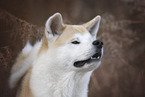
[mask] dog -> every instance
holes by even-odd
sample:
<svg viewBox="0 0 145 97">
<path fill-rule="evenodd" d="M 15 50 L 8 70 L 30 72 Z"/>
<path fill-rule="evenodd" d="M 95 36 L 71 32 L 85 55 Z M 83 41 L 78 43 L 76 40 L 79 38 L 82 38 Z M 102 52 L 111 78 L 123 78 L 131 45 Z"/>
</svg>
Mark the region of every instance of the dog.
<svg viewBox="0 0 145 97">
<path fill-rule="evenodd" d="M 46 21 L 44 34 L 41 41 L 35 43 L 33 47 L 28 41 L 25 46 L 17 58 L 15 63 L 12 68 L 9 83 L 11 88 L 18 86 L 17 95 L 16 97 L 88 97 L 88 86 L 90 78 L 91 75 L 94 70 L 99 67 L 103 53 L 103 43 L 101 40 L 97 40 L 96 38 L 100 23 L 101 18 L 99 15 L 97 16 L 93 19 L 88 22 L 81 25 L 72 25 L 64 24 L 60 13 L 56 13 L 53 15 Z"/>
</svg>

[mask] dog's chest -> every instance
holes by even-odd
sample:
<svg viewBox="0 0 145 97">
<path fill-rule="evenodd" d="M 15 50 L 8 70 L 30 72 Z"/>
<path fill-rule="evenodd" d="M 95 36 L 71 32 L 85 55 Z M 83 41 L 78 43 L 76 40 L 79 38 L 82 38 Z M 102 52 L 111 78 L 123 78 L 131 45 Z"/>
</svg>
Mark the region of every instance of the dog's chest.
<svg viewBox="0 0 145 97">
<path fill-rule="evenodd" d="M 91 73 L 87 73 L 82 75 L 78 75 L 72 72 L 70 73 L 63 74 L 57 75 L 52 75 L 54 74 L 47 71 L 44 70 L 46 69 L 41 69 L 44 71 L 39 70 L 39 71 L 35 69 L 38 69 L 34 67 L 33 71 L 31 76 L 30 83 L 31 86 L 30 86 L 35 97 L 87 97 L 87 95 L 88 85 Z"/>
</svg>

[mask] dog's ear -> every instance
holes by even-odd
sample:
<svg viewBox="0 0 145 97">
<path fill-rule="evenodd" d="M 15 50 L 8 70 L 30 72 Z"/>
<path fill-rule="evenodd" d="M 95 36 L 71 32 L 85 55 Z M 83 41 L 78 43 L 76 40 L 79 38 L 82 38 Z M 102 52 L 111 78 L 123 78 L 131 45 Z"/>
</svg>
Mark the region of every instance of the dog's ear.
<svg viewBox="0 0 145 97">
<path fill-rule="evenodd" d="M 60 13 L 56 13 L 50 17 L 47 21 L 45 25 L 45 32 L 47 32 L 47 34 L 52 34 L 53 36 L 58 35 L 60 35 L 62 33 L 62 29 L 64 25 L 62 19 L 62 17 Z"/>
<path fill-rule="evenodd" d="M 93 36 L 96 38 L 99 27 L 101 18 L 102 17 L 98 15 L 98 16 L 95 17 L 95 18 L 84 24 L 83 25 L 92 35 Z"/>
</svg>

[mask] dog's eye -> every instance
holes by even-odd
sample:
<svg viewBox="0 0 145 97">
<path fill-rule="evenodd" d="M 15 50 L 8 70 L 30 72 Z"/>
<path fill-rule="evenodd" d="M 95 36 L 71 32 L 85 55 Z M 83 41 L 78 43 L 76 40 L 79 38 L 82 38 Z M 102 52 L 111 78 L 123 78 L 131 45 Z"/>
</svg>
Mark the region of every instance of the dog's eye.
<svg viewBox="0 0 145 97">
<path fill-rule="evenodd" d="M 74 44 L 80 44 L 80 42 L 78 41 L 74 41 L 70 43 Z"/>
</svg>

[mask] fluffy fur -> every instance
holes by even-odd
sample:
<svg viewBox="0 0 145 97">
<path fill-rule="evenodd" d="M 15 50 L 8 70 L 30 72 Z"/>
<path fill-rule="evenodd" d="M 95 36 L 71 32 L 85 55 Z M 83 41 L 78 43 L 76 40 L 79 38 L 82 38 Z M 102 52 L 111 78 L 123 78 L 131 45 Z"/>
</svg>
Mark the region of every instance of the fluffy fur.
<svg viewBox="0 0 145 97">
<path fill-rule="evenodd" d="M 93 41 L 96 40 L 96 36 L 98 31 L 100 20 L 100 16 L 95 17 L 94 19 L 85 24 L 81 25 L 69 25 L 63 24 L 62 17 L 59 13 L 56 13 L 47 20 L 46 25 L 44 36 L 42 40 L 43 41 L 38 42 L 33 46 L 32 47 L 28 41 L 26 45 L 24 48 L 17 58 L 17 59 L 12 69 L 10 79 L 10 86 L 11 88 L 15 87 L 21 78 L 23 77 L 20 87 L 17 94 L 17 97 L 87 97 L 89 80 L 92 73 L 100 64 L 101 62 L 100 60 L 94 61 L 88 64 L 87 62 L 84 66 L 78 68 L 74 66 L 75 61 L 85 60 L 91 57 L 96 51 L 96 49 L 92 44 Z M 73 41 L 77 41 L 81 43 L 79 44 L 72 44 Z"/>
</svg>

